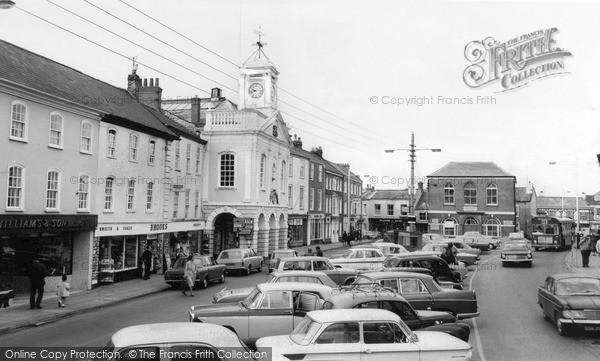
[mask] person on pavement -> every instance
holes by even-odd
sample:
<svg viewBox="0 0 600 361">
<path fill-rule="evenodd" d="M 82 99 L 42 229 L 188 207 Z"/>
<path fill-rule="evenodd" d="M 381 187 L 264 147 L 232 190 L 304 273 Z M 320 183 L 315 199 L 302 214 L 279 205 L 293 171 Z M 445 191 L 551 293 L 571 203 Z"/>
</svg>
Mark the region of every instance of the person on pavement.
<svg viewBox="0 0 600 361">
<path fill-rule="evenodd" d="M 184 275 L 186 283 L 182 292 L 185 295 L 187 295 L 187 291 L 185 288 L 186 285 L 188 287 L 190 292 L 190 296 L 194 297 L 193 290 L 195 282 L 196 276 L 196 266 L 194 263 L 194 258 L 193 254 L 190 254 L 187 261 L 185 265 Z"/>
<path fill-rule="evenodd" d="M 306 256 L 313 256 L 315 255 L 312 250 L 311 248 L 308 248 L 307 252 L 303 255 Z"/>
<path fill-rule="evenodd" d="M 150 279 L 150 271 L 152 258 L 153 256 L 149 246 L 148 245 L 146 249 L 142 254 L 141 260 L 143 261 L 144 269 L 143 279 L 146 280 Z"/>
<path fill-rule="evenodd" d="M 45 278 L 47 274 L 46 267 L 39 262 L 39 256 L 36 255 L 29 269 L 28 274 L 30 281 L 30 309 L 42 309 L 41 303 L 43 298 L 45 281 Z"/>
<path fill-rule="evenodd" d="M 589 236 L 585 236 L 579 241 L 578 245 L 579 245 L 582 257 L 582 267 L 587 268 L 589 268 L 589 259 L 591 251 L 591 239 Z"/>
<path fill-rule="evenodd" d="M 320 247 L 321 246 L 316 246 L 316 256 L 323 257 L 323 253 Z"/>
</svg>

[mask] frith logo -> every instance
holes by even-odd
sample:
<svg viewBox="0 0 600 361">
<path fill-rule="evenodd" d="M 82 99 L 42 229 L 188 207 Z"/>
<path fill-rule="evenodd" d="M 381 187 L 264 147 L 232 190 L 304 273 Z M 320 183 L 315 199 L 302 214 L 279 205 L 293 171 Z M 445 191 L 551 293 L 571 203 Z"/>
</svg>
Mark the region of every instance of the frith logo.
<svg viewBox="0 0 600 361">
<path fill-rule="evenodd" d="M 477 88 L 494 82 L 499 81 L 504 91 L 516 89 L 540 78 L 566 73 L 564 57 L 573 55 L 569 52 L 556 46 L 554 36 L 558 31 L 557 27 L 544 30 L 540 30 L 525 34 L 505 42 L 501 43 L 490 37 L 480 41 L 471 41 L 465 48 L 465 57 L 472 64 L 465 69 L 463 75 L 464 82 L 470 87 Z"/>
</svg>

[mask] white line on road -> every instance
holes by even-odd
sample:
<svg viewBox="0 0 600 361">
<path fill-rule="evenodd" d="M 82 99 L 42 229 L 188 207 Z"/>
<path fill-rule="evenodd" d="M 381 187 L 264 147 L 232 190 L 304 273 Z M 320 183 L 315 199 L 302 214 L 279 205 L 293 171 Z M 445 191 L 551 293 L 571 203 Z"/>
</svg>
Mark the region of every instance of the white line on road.
<svg viewBox="0 0 600 361">
<path fill-rule="evenodd" d="M 486 361 L 486 359 L 484 355 L 481 340 L 478 329 L 476 320 L 476 316 L 472 318 L 475 334 L 477 347 L 479 351 L 480 359 L 482 361 Z M 473 291 L 472 284 L 474 279 L 479 268 L 479 264 L 475 270 L 469 282 L 469 289 Z M 482 262 L 482 264 L 486 263 L 491 260 L 495 258 L 499 257 L 499 255 L 496 255 Z"/>
</svg>

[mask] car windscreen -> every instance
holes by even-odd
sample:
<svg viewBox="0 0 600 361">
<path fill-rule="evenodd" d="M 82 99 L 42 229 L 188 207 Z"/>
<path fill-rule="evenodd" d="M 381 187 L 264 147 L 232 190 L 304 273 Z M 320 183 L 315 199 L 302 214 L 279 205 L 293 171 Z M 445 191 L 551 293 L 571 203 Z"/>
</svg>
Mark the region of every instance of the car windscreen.
<svg viewBox="0 0 600 361">
<path fill-rule="evenodd" d="M 556 286 L 556 295 L 600 295 L 600 280 L 591 278 L 565 278 L 557 281 Z"/>
<path fill-rule="evenodd" d="M 223 252 L 222 252 L 219 258 L 222 260 L 229 259 L 236 259 L 238 260 L 242 258 L 241 256 L 241 252 L 239 251 L 225 251 Z"/>
<path fill-rule="evenodd" d="M 302 345 L 308 345 L 320 328 L 321 324 L 315 321 L 308 317 L 305 317 L 292 332 L 290 335 L 290 339 L 297 344 Z"/>
<path fill-rule="evenodd" d="M 503 245 L 503 250 L 508 251 L 528 251 L 529 249 L 528 245 L 524 243 L 507 243 Z"/>
</svg>

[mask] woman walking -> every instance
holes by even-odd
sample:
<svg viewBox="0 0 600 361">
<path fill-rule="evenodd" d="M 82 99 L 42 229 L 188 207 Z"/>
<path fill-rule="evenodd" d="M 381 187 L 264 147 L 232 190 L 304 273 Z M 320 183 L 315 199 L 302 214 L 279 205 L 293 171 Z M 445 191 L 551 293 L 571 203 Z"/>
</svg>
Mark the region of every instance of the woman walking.
<svg viewBox="0 0 600 361">
<path fill-rule="evenodd" d="M 187 261 L 185 265 L 184 273 L 184 277 L 185 279 L 190 292 L 190 296 L 194 296 L 193 292 L 193 288 L 195 283 L 196 275 L 196 266 L 193 262 L 194 258 L 193 254 L 190 254 Z M 187 291 L 185 288 L 185 284 L 182 293 L 187 296 Z"/>
</svg>

